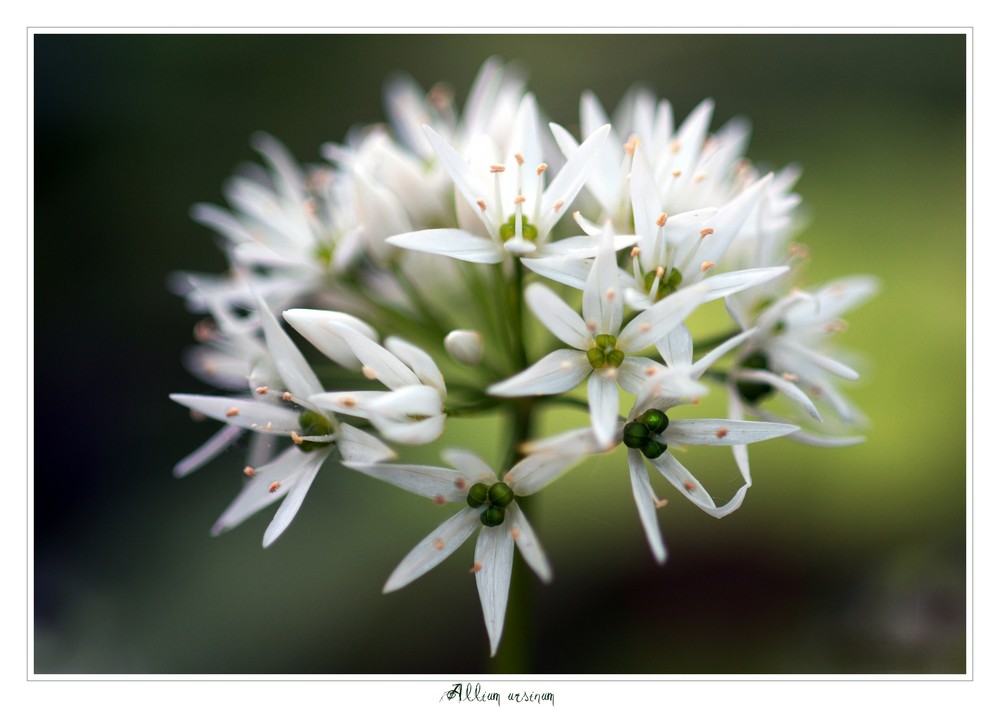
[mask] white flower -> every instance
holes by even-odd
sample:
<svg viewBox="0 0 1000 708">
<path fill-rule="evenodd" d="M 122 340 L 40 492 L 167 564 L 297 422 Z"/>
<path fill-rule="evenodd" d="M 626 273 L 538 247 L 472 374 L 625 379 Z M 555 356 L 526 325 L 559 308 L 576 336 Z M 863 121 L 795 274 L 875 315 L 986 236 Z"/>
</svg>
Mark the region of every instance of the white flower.
<svg viewBox="0 0 1000 708">
<path fill-rule="evenodd" d="M 486 136 L 470 145 L 471 164 L 431 128 L 425 127 L 426 136 L 461 195 L 458 205 L 461 228 L 430 229 L 392 236 L 388 242 L 402 248 L 443 255 L 475 263 L 499 263 L 510 257 L 535 257 L 565 255 L 593 256 L 597 243 L 587 236 L 549 242 L 551 231 L 582 188 L 587 169 L 608 132 L 608 126 L 596 130 L 571 157 L 548 186 L 544 184 L 548 166 L 543 160 L 537 113 L 533 96 L 529 94 L 521 101 L 509 147 L 504 155 Z"/>
<path fill-rule="evenodd" d="M 467 366 L 476 366 L 481 361 L 483 352 L 483 339 L 481 334 L 474 330 L 452 330 L 444 339 L 444 347 L 455 361 Z"/>
<path fill-rule="evenodd" d="M 343 461 L 376 461 L 390 458 L 395 454 L 376 438 L 324 414 L 308 398 L 322 390 L 318 380 L 293 342 L 282 329 L 263 301 L 258 301 L 258 307 L 271 361 L 280 378 L 284 391 L 261 385 L 254 392 L 257 398 L 173 394 L 171 399 L 203 415 L 225 423 L 227 427 L 251 430 L 261 434 L 288 437 L 294 444 L 269 463 L 258 468 L 248 467 L 243 471 L 251 478 L 213 527 L 212 532 L 216 535 L 236 526 L 257 511 L 284 497 L 283 502 L 264 535 L 264 548 L 274 542 L 292 521 L 319 469 L 336 447 Z"/>
<path fill-rule="evenodd" d="M 444 405 L 447 392 L 441 372 L 429 355 L 421 349 L 397 337 L 388 337 L 385 348 L 372 340 L 373 331 L 360 331 L 359 326 L 343 322 L 344 314 L 291 309 L 284 314 L 286 320 L 319 349 L 333 358 L 335 354 L 346 348 L 359 363 L 361 372 L 368 378 L 382 382 L 390 391 L 313 392 L 308 399 L 313 405 L 339 413 L 368 419 L 387 439 L 406 444 L 424 444 L 435 440 L 442 434 L 446 420 Z"/>
<path fill-rule="evenodd" d="M 582 318 L 547 287 L 534 283 L 526 289 L 526 301 L 535 314 L 554 335 L 574 349 L 561 349 L 551 353 L 524 371 L 487 389 L 491 395 L 510 397 L 565 393 L 588 378 L 588 397 L 594 435 L 602 446 L 610 443 L 618 416 L 619 404 L 618 385 L 630 393 L 637 393 L 645 381 L 659 372 L 663 367 L 653 360 L 636 354 L 665 336 L 704 301 L 705 291 L 700 285 L 675 294 L 641 313 L 622 328 L 624 310 L 618 271 L 610 235 L 606 234 L 583 292 Z"/>
<path fill-rule="evenodd" d="M 533 494 L 545 487 L 579 460 L 579 456 L 548 452 L 528 456 L 515 465 L 500 479 L 487 464 L 471 452 L 460 450 L 444 450 L 441 457 L 455 469 L 408 464 L 353 463 L 348 466 L 371 476 L 433 500 L 437 503 L 455 502 L 463 504 L 463 508 L 433 531 L 408 554 L 387 580 L 382 592 L 388 593 L 402 588 L 434 568 L 449 556 L 476 530 L 480 531 L 476 545 L 473 567 L 491 646 L 491 655 L 495 655 L 502 633 L 510 583 L 514 545 L 518 547 L 526 562 L 543 581 L 550 582 L 552 575 L 548 560 L 516 499 Z"/>
</svg>

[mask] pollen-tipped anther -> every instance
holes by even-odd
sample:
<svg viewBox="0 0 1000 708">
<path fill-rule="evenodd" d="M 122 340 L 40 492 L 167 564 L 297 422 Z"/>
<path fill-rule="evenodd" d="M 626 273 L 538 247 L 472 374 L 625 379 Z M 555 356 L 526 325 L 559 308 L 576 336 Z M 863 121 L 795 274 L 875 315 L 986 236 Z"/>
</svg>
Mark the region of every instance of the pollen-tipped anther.
<svg viewBox="0 0 1000 708">
<path fill-rule="evenodd" d="M 226 411 L 225 416 L 228 417 L 234 417 L 239 415 L 239 411 L 237 407 L 233 407 Z"/>
</svg>

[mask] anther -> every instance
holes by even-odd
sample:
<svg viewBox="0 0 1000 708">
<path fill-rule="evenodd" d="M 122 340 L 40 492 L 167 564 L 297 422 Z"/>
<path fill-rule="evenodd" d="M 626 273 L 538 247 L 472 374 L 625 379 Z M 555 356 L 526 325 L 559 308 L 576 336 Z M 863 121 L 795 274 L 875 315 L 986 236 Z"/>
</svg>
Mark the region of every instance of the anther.
<svg viewBox="0 0 1000 708">
<path fill-rule="evenodd" d="M 517 527 L 513 527 L 510 532 L 511 538 L 516 541 L 521 537 L 521 530 Z"/>
<path fill-rule="evenodd" d="M 638 135 L 632 135 L 628 140 L 623 146 L 625 151 L 629 156 L 633 156 L 635 150 L 639 143 Z"/>
<path fill-rule="evenodd" d="M 194 336 L 196 340 L 202 342 L 211 340 L 216 330 L 213 322 L 209 318 L 205 318 L 197 323 L 194 328 Z"/>
<path fill-rule="evenodd" d="M 228 417 L 234 417 L 239 415 L 239 411 L 237 407 L 233 407 L 226 411 L 225 416 Z"/>
<path fill-rule="evenodd" d="M 652 327 L 651 323 L 647 322 L 643 322 L 640 326 L 640 331 L 644 333 L 645 333 L 649 332 L 652 328 Z"/>
<path fill-rule="evenodd" d="M 616 291 L 614 287 L 609 287 L 605 293 L 605 298 L 610 302 L 614 301 L 616 295 Z"/>
<path fill-rule="evenodd" d="M 286 392 L 283 392 L 281 397 L 283 401 L 288 402 L 292 401 L 293 397 L 292 393 L 288 391 L 284 391 Z"/>
<path fill-rule="evenodd" d="M 340 404 L 347 408 L 354 408 L 357 406 L 358 402 L 356 398 L 352 396 L 342 396 L 339 400 Z"/>
<path fill-rule="evenodd" d="M 587 329 L 592 332 L 596 332 L 598 327 L 597 323 L 591 322 L 587 322 L 586 325 Z"/>
<path fill-rule="evenodd" d="M 657 278 L 661 278 L 665 275 L 665 270 L 663 266 L 658 266 L 657 269 L 655 273 L 655 277 Z"/>
<path fill-rule="evenodd" d="M 700 238 L 704 238 L 714 233 L 714 229 L 712 228 L 706 228 L 700 231 Z"/>
<path fill-rule="evenodd" d="M 667 505 L 668 501 L 664 498 L 659 498 L 654 500 L 654 505 L 656 509 L 662 508 Z"/>
<path fill-rule="evenodd" d="M 517 162 L 519 166 L 524 164 L 524 158 L 522 154 L 518 152 L 514 153 L 514 157 Z"/>
<path fill-rule="evenodd" d="M 693 179 L 693 182 L 698 183 L 702 182 L 707 176 L 707 174 L 703 172 L 698 172 Z"/>
<path fill-rule="evenodd" d="M 640 247 L 636 246 L 631 249 L 630 253 L 630 257 L 634 259 L 635 258 L 639 256 L 640 252 Z"/>
<path fill-rule="evenodd" d="M 445 546 L 443 540 L 439 538 L 435 538 L 433 542 L 434 548 L 438 550 L 443 550 Z"/>
<path fill-rule="evenodd" d="M 305 440 L 295 431 L 291 431 L 290 436 L 292 440 L 295 445 L 301 445 Z"/>
<path fill-rule="evenodd" d="M 782 379 L 792 382 L 798 381 L 798 376 L 792 373 L 788 372 L 781 373 Z"/>
<path fill-rule="evenodd" d="M 371 367 L 367 365 L 363 365 L 361 372 L 366 378 L 370 380 L 374 380 L 378 378 L 376 371 Z"/>
<path fill-rule="evenodd" d="M 705 261 L 701 264 L 700 269 L 703 272 L 705 272 L 716 264 L 712 261 Z"/>
<path fill-rule="evenodd" d="M 243 473 L 248 477 L 252 478 L 255 476 L 256 472 L 253 467 L 247 466 L 243 468 Z"/>
<path fill-rule="evenodd" d="M 802 244 L 796 243 L 791 243 L 788 247 L 789 253 L 794 257 L 800 258 L 804 260 L 809 258 L 810 254 L 810 251 L 808 247 Z"/>
<path fill-rule="evenodd" d="M 536 174 L 540 176 L 542 174 L 548 169 L 548 164 L 543 162 L 543 163 L 538 164 L 540 165 L 536 168 Z"/>
<path fill-rule="evenodd" d="M 271 484 L 268 489 L 269 493 L 273 493 L 277 491 L 281 486 L 281 482 L 280 481 L 276 481 L 272 483 Z"/>
<path fill-rule="evenodd" d="M 689 481 L 685 481 L 683 487 L 689 492 L 693 492 L 697 490 L 697 485 Z"/>
<path fill-rule="evenodd" d="M 720 428 L 715 434 L 717 438 L 721 439 L 725 437 L 728 433 L 729 432 L 727 428 Z"/>
<path fill-rule="evenodd" d="M 444 504 L 446 500 L 444 496 L 439 494 L 440 495 L 435 495 L 432 499 L 433 502 L 438 505 L 442 505 Z"/>
<path fill-rule="evenodd" d="M 465 490 L 467 486 L 466 481 L 462 478 L 457 478 L 454 483 L 457 489 L 461 490 Z"/>
<path fill-rule="evenodd" d="M 317 207 L 316 200 L 312 198 L 308 198 L 304 200 L 302 206 L 305 213 L 309 215 L 315 215 L 317 212 Z"/>
<path fill-rule="evenodd" d="M 268 392 L 268 387 L 266 386 L 260 386 L 255 389 L 255 392 L 259 395 L 266 395 Z"/>
<path fill-rule="evenodd" d="M 652 377 L 657 374 L 658 370 L 656 367 L 650 366 L 645 369 L 645 373 L 648 377 Z"/>
<path fill-rule="evenodd" d="M 205 420 L 205 415 L 198 411 L 192 409 L 189 413 L 191 419 L 196 422 L 200 422 Z"/>
<path fill-rule="evenodd" d="M 483 566 L 480 562 L 475 562 L 470 568 L 469 572 L 474 574 L 482 570 Z"/>
<path fill-rule="evenodd" d="M 560 199 L 553 204 L 553 211 L 555 212 L 559 212 L 564 205 L 564 200 Z"/>
<path fill-rule="evenodd" d="M 667 222 L 668 216 L 665 212 L 661 212 L 656 221 L 656 225 L 659 227 L 663 227 Z"/>
<path fill-rule="evenodd" d="M 674 154 L 680 152 L 681 148 L 681 144 L 679 140 L 674 140 L 671 144 L 669 148 L 670 152 Z"/>
<path fill-rule="evenodd" d="M 490 172 L 495 174 L 496 173 L 501 173 L 505 171 L 505 166 L 501 164 L 495 164 L 490 166 Z"/>
<path fill-rule="evenodd" d="M 681 170 L 679 169 L 674 169 L 671 173 L 672 176 L 676 178 L 680 176 L 681 174 Z"/>
<path fill-rule="evenodd" d="M 514 204 L 522 204 L 526 201 L 526 197 L 523 195 L 517 195 L 514 199 Z"/>
<path fill-rule="evenodd" d="M 481 198 L 480 198 L 476 200 L 477 207 L 478 206 L 484 213 L 487 209 L 487 205 L 485 200 Z"/>
</svg>

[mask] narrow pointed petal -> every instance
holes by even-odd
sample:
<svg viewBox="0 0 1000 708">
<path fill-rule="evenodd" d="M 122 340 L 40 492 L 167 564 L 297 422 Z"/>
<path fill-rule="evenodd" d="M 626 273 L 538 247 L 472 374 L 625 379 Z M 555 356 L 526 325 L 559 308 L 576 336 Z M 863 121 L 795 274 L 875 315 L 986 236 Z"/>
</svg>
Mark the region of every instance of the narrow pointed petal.
<svg viewBox="0 0 1000 708">
<path fill-rule="evenodd" d="M 176 464 L 173 471 L 174 476 L 180 478 L 185 476 L 198 469 L 216 457 L 238 439 L 243 434 L 244 429 L 237 426 L 227 425 L 219 430 L 193 452 L 189 454 Z"/>
<path fill-rule="evenodd" d="M 449 448 L 441 451 L 441 457 L 454 468 L 464 474 L 467 479 L 477 481 L 492 481 L 497 479 L 493 469 L 477 455 L 467 450 Z"/>
<path fill-rule="evenodd" d="M 354 370 L 360 367 L 360 363 L 337 329 L 337 325 L 349 327 L 371 340 L 377 340 L 377 333 L 368 324 L 353 316 L 345 313 L 320 310 L 302 309 L 293 309 L 283 312 L 284 319 L 321 352 L 333 361 L 346 368 Z"/>
<path fill-rule="evenodd" d="M 566 344 L 576 349 L 585 350 L 590 346 L 594 335 L 588 329 L 582 318 L 557 295 L 547 287 L 534 282 L 526 289 L 525 298 L 529 307 L 535 315 L 549 331 Z"/>
<path fill-rule="evenodd" d="M 655 377 L 669 370 L 658 362 L 646 357 L 631 356 L 626 358 L 618 369 L 618 382 L 622 389 L 632 394 L 636 394 Z"/>
<path fill-rule="evenodd" d="M 707 290 L 706 301 L 715 300 L 763 283 L 785 274 L 790 270 L 787 266 L 772 267 L 748 269 L 718 274 L 708 277 L 701 281 Z"/>
<path fill-rule="evenodd" d="M 757 370 L 741 370 L 736 373 L 737 380 L 765 383 L 771 386 L 790 398 L 804 408 L 808 414 L 817 420 L 822 421 L 821 415 L 807 395 L 793 383 L 780 376 L 769 371 Z"/>
<path fill-rule="evenodd" d="M 294 483 L 265 532 L 263 539 L 263 547 L 267 548 L 284 532 L 297 513 L 318 471 L 329 454 L 328 450 L 305 453 L 309 460 L 303 466 Z"/>
<path fill-rule="evenodd" d="M 385 393 L 366 404 L 369 412 L 391 417 L 400 417 L 415 418 L 438 415 L 442 413 L 442 400 L 440 391 L 431 386 L 421 385 L 403 387 L 394 391 Z"/>
<path fill-rule="evenodd" d="M 377 462 L 397 457 L 395 452 L 384 444 L 380 439 L 366 432 L 345 423 L 339 423 L 337 435 L 337 447 L 344 463 L 354 463 Z"/>
<path fill-rule="evenodd" d="M 781 345 L 783 349 L 787 349 L 808 362 L 835 375 L 848 380 L 856 380 L 860 378 L 860 374 L 852 368 L 830 357 L 786 337 L 783 340 Z"/>
<path fill-rule="evenodd" d="M 596 371 L 590 378 L 588 382 L 588 397 L 592 426 L 598 445 L 609 445 L 613 439 L 618 420 L 619 410 L 619 394 L 618 383 L 616 379 L 605 375 L 600 371 Z"/>
<path fill-rule="evenodd" d="M 639 144 L 634 151 L 629 183 L 635 228 L 642 251 L 650 250 L 650 255 L 655 259 L 658 254 L 653 250 L 655 245 L 655 236 L 658 228 L 656 222 L 662 212 L 659 196 L 652 170 Z"/>
<path fill-rule="evenodd" d="M 555 446 L 526 456 L 503 476 L 503 481 L 510 486 L 517 496 L 523 497 L 534 494 L 549 485 L 583 458 L 588 453 L 580 449 L 562 449 Z M 607 446 L 598 446 L 593 451 L 604 450 Z"/>
<path fill-rule="evenodd" d="M 395 235 L 385 240 L 390 244 L 405 249 L 446 256 L 469 262 L 493 264 L 503 261 L 503 251 L 493 240 L 457 229 L 432 229 Z"/>
<path fill-rule="evenodd" d="M 702 242 L 698 252 L 698 258 L 691 263 L 684 274 L 685 278 L 697 277 L 697 269 L 702 261 L 718 262 L 722 260 L 747 218 L 756 207 L 764 196 L 773 179 L 774 174 L 768 174 L 744 190 L 739 195 L 726 205 L 713 217 L 706 222 L 706 226 L 713 229 L 713 234 Z"/>
<path fill-rule="evenodd" d="M 400 589 L 434 568 L 448 557 L 478 528 L 482 527 L 477 510 L 466 507 L 442 524 L 418 544 L 403 560 L 390 576 L 383 589 L 384 594 Z"/>
<path fill-rule="evenodd" d="M 285 387 L 297 397 L 307 400 L 310 395 L 322 392 L 322 386 L 306 360 L 292 340 L 282 328 L 264 301 L 258 297 L 257 302 L 261 323 L 270 354 Z"/>
<path fill-rule="evenodd" d="M 507 605 L 513 560 L 514 542 L 510 534 L 511 520 L 508 516 L 502 524 L 496 527 L 483 527 L 477 540 L 475 555 L 475 563 L 479 568 L 476 573 L 476 581 L 491 647 L 491 656 L 495 655 L 501 638 Z"/>
<path fill-rule="evenodd" d="M 271 462 L 256 469 L 254 477 L 244 483 L 240 492 L 220 516 L 212 528 L 211 535 L 216 536 L 237 526 L 258 511 L 283 498 L 292 488 L 295 477 L 302 465 L 309 462 L 306 454 L 292 446 L 284 451 Z M 279 482 L 280 486 L 271 491 L 275 482 Z"/>
<path fill-rule="evenodd" d="M 758 442 L 790 434 L 798 430 L 798 426 L 780 423 L 704 418 L 706 419 L 672 419 L 667 429 L 661 435 L 671 445 L 699 445 L 718 446 Z"/>
<path fill-rule="evenodd" d="M 595 334 L 618 334 L 623 317 L 624 302 L 616 260 L 613 242 L 610 234 L 605 233 L 601 238 L 600 246 L 583 292 L 582 308 L 584 321 L 588 327 L 594 327 Z"/>
<path fill-rule="evenodd" d="M 752 485 L 749 463 L 748 448 L 747 444 L 737 444 L 732 446 L 732 454 L 743 479 L 748 487 Z M 739 393 L 735 387 L 730 386 L 728 389 L 728 412 L 730 419 L 743 420 L 745 416 L 744 411 L 744 406 Z"/>
<path fill-rule="evenodd" d="M 661 534 L 656 516 L 657 498 L 652 488 L 645 465 L 642 454 L 635 450 L 628 450 L 628 457 L 631 485 L 639 516 L 648 542 L 656 560 L 661 565 L 665 563 L 667 558 L 667 551 Z"/>
<path fill-rule="evenodd" d="M 642 350 L 666 336 L 700 305 L 704 302 L 705 292 L 699 284 L 679 291 L 665 298 L 652 307 L 640 313 L 624 328 L 618 337 L 619 348 L 626 353 L 637 352 Z"/>
<path fill-rule="evenodd" d="M 552 572 L 545 553 L 540 544 L 535 533 L 518 505 L 514 503 L 507 508 L 507 514 L 511 521 L 511 535 L 523 557 L 527 563 L 543 582 L 548 583 L 552 581 Z"/>
<path fill-rule="evenodd" d="M 443 434 L 447 416 L 440 414 L 420 420 L 400 420 L 398 416 L 389 417 L 378 413 L 372 412 L 369 418 L 382 436 L 389 440 L 403 444 L 414 445 L 426 444 L 439 438 Z"/>
<path fill-rule="evenodd" d="M 575 350 L 562 349 L 549 354 L 524 371 L 510 378 L 492 385 L 486 390 L 489 395 L 505 397 L 514 397 L 534 395 L 550 395 L 569 391 L 585 379 L 593 370 L 584 352 Z"/>
<path fill-rule="evenodd" d="M 746 483 L 736 491 L 731 499 L 722 506 L 718 506 L 704 487 L 673 455 L 668 452 L 650 461 L 675 488 L 705 512 L 716 518 L 721 518 L 737 510 L 743 502 L 748 488 Z"/>
<path fill-rule="evenodd" d="M 369 406 L 383 396 L 388 394 L 384 391 L 366 391 L 331 392 L 319 394 L 310 397 L 310 402 L 322 409 L 346 415 L 361 417 L 368 417 Z"/>
<path fill-rule="evenodd" d="M 285 434 L 299 429 L 298 414 L 289 408 L 255 400 L 229 397 L 180 394 L 171 394 L 170 399 L 206 416 L 233 426 L 277 434 Z"/>
<path fill-rule="evenodd" d="M 621 441 L 620 432 L 616 430 L 616 435 L 611 446 L 602 446 L 598 444 L 594 436 L 592 428 L 588 427 L 568 431 L 542 439 L 528 441 L 521 444 L 520 451 L 530 456 L 536 453 L 543 453 L 581 457 L 608 451 Z"/>
<path fill-rule="evenodd" d="M 572 258 L 580 260 L 595 258 L 599 251 L 601 241 L 599 237 L 602 231 L 598 230 L 597 237 L 590 235 L 585 235 L 569 237 L 545 244 L 545 258 Z M 616 235 L 611 238 L 616 252 L 636 244 L 636 237 L 633 235 Z"/>
<path fill-rule="evenodd" d="M 550 280 L 564 284 L 579 290 L 583 290 L 591 269 L 591 263 L 572 257 L 552 256 L 554 257 L 528 258 L 521 259 L 521 263 L 530 270 Z"/>
<path fill-rule="evenodd" d="M 468 488 L 480 480 L 478 476 L 442 467 L 408 464 L 385 464 L 352 463 L 345 465 L 371 477 L 388 483 L 440 503 L 447 501 L 454 502 L 465 502 L 468 495 Z"/>
<path fill-rule="evenodd" d="M 668 367 L 689 366 L 693 361 L 693 339 L 690 331 L 685 325 L 679 325 L 671 330 L 667 336 L 656 342 L 657 348 Z"/>
<path fill-rule="evenodd" d="M 386 348 L 397 357 L 415 373 L 421 382 L 438 390 L 443 395 L 447 394 L 442 373 L 431 357 L 423 350 L 397 337 L 388 337 L 385 343 Z"/>
<path fill-rule="evenodd" d="M 469 163 L 450 146 L 447 141 L 432 129 L 425 125 L 424 130 L 426 136 L 444 168 L 454 182 L 457 189 L 472 209 L 479 213 L 480 211 L 476 200 L 485 199 L 488 203 L 492 203 L 490 195 L 482 193 L 477 181 L 474 177 Z"/>
<path fill-rule="evenodd" d="M 547 235 L 563 213 L 567 212 L 571 204 L 585 183 L 592 162 L 599 152 L 610 131 L 610 125 L 605 125 L 592 133 L 569 158 L 558 174 L 544 191 L 541 202 L 538 228 L 540 236 Z M 554 208 L 557 201 L 562 201 L 563 205 L 558 211 Z"/>
<path fill-rule="evenodd" d="M 693 376 L 699 377 L 714 363 L 723 356 L 730 351 L 752 337 L 758 331 L 755 329 L 750 329 L 739 334 L 727 340 L 713 349 L 702 357 L 692 368 Z"/>
<path fill-rule="evenodd" d="M 356 356 L 368 370 L 365 376 L 373 376 L 392 390 L 406 386 L 422 385 L 416 374 L 397 357 L 386 349 L 350 328 L 337 326 L 337 328 Z"/>
</svg>

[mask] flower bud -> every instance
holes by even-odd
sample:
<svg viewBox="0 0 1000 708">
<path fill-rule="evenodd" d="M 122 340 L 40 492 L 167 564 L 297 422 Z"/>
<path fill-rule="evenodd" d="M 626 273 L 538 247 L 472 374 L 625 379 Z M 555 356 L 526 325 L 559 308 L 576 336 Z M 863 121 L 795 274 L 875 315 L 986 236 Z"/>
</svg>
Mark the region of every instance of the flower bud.
<svg viewBox="0 0 1000 708">
<path fill-rule="evenodd" d="M 453 330 L 444 338 L 444 345 L 449 354 L 456 362 L 469 366 L 476 366 L 482 358 L 483 340 L 479 332 L 472 330 Z"/>
</svg>

